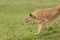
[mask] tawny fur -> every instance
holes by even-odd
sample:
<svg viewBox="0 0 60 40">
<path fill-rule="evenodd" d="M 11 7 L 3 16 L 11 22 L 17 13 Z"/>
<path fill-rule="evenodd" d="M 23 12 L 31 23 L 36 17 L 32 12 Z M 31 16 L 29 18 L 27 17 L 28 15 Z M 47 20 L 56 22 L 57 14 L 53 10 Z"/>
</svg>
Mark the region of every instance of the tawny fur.
<svg viewBox="0 0 60 40">
<path fill-rule="evenodd" d="M 28 23 L 31 19 L 36 19 L 37 20 L 42 22 L 39 22 L 38 32 L 35 34 L 39 34 L 40 32 L 43 28 L 47 22 L 55 19 L 60 15 L 60 5 L 56 6 L 51 8 L 39 9 L 30 13 L 25 17 L 24 22 Z"/>
<path fill-rule="evenodd" d="M 60 5 L 52 8 L 39 9 L 31 13 L 34 17 L 35 16 L 36 19 L 38 20 L 42 20 L 42 18 L 45 18 L 49 20 L 52 20 L 56 18 L 60 15 Z"/>
</svg>

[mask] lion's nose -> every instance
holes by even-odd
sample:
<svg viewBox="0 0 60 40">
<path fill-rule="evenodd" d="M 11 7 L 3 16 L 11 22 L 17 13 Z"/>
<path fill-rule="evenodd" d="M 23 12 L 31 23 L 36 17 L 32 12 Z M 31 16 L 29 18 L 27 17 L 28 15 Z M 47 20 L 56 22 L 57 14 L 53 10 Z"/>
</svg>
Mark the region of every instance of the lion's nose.
<svg viewBox="0 0 60 40">
<path fill-rule="evenodd" d="M 24 20 L 25 23 L 28 23 L 28 20 Z"/>
</svg>

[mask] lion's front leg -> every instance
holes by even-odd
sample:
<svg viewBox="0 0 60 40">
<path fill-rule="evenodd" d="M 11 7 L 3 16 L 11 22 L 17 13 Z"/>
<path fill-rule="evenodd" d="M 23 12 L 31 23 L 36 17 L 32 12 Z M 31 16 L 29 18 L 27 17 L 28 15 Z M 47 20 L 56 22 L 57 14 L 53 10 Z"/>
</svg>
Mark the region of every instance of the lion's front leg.
<svg viewBox="0 0 60 40">
<path fill-rule="evenodd" d="M 35 35 L 39 34 L 41 31 L 41 29 L 42 31 L 45 25 L 48 21 L 46 20 L 42 21 L 40 22 L 42 23 L 39 23 L 37 34 L 36 32 Z"/>
</svg>

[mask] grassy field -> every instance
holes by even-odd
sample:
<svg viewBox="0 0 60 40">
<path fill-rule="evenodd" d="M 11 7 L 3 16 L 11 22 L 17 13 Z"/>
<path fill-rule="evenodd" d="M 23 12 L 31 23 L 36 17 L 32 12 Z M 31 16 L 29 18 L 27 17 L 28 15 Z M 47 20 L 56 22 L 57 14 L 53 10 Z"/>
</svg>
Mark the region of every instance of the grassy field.
<svg viewBox="0 0 60 40">
<path fill-rule="evenodd" d="M 42 31 L 40 34 L 35 36 L 35 35 L 33 34 L 37 32 L 38 24 L 36 24 L 36 20 L 33 20 L 28 23 L 29 24 L 24 24 L 23 18 L 24 20 L 24 18 L 28 13 L 40 8 L 47 8 L 52 7 L 58 4 L 60 4 L 60 0 L 0 0 L 0 40 L 60 40 L 60 17 L 56 18 L 58 19 L 51 22 L 50 22 L 44 27 L 47 27 L 47 29 Z"/>
</svg>

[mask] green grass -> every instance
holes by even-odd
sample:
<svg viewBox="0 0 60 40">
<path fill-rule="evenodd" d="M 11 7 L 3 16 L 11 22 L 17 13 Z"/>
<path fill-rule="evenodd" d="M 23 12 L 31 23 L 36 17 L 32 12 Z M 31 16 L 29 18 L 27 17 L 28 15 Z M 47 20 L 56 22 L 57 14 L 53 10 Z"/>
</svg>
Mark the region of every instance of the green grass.
<svg viewBox="0 0 60 40">
<path fill-rule="evenodd" d="M 60 40 L 60 17 L 56 18 L 58 19 L 48 23 L 45 27 L 49 28 L 47 30 L 43 30 L 40 34 L 35 36 L 35 35 L 33 34 L 37 32 L 38 24 L 36 24 L 36 20 L 33 20 L 27 24 L 24 24 L 23 18 L 24 20 L 24 18 L 28 13 L 40 8 L 48 8 L 54 6 L 58 4 L 60 4 L 60 0 L 0 0 L 0 40 Z"/>
</svg>

